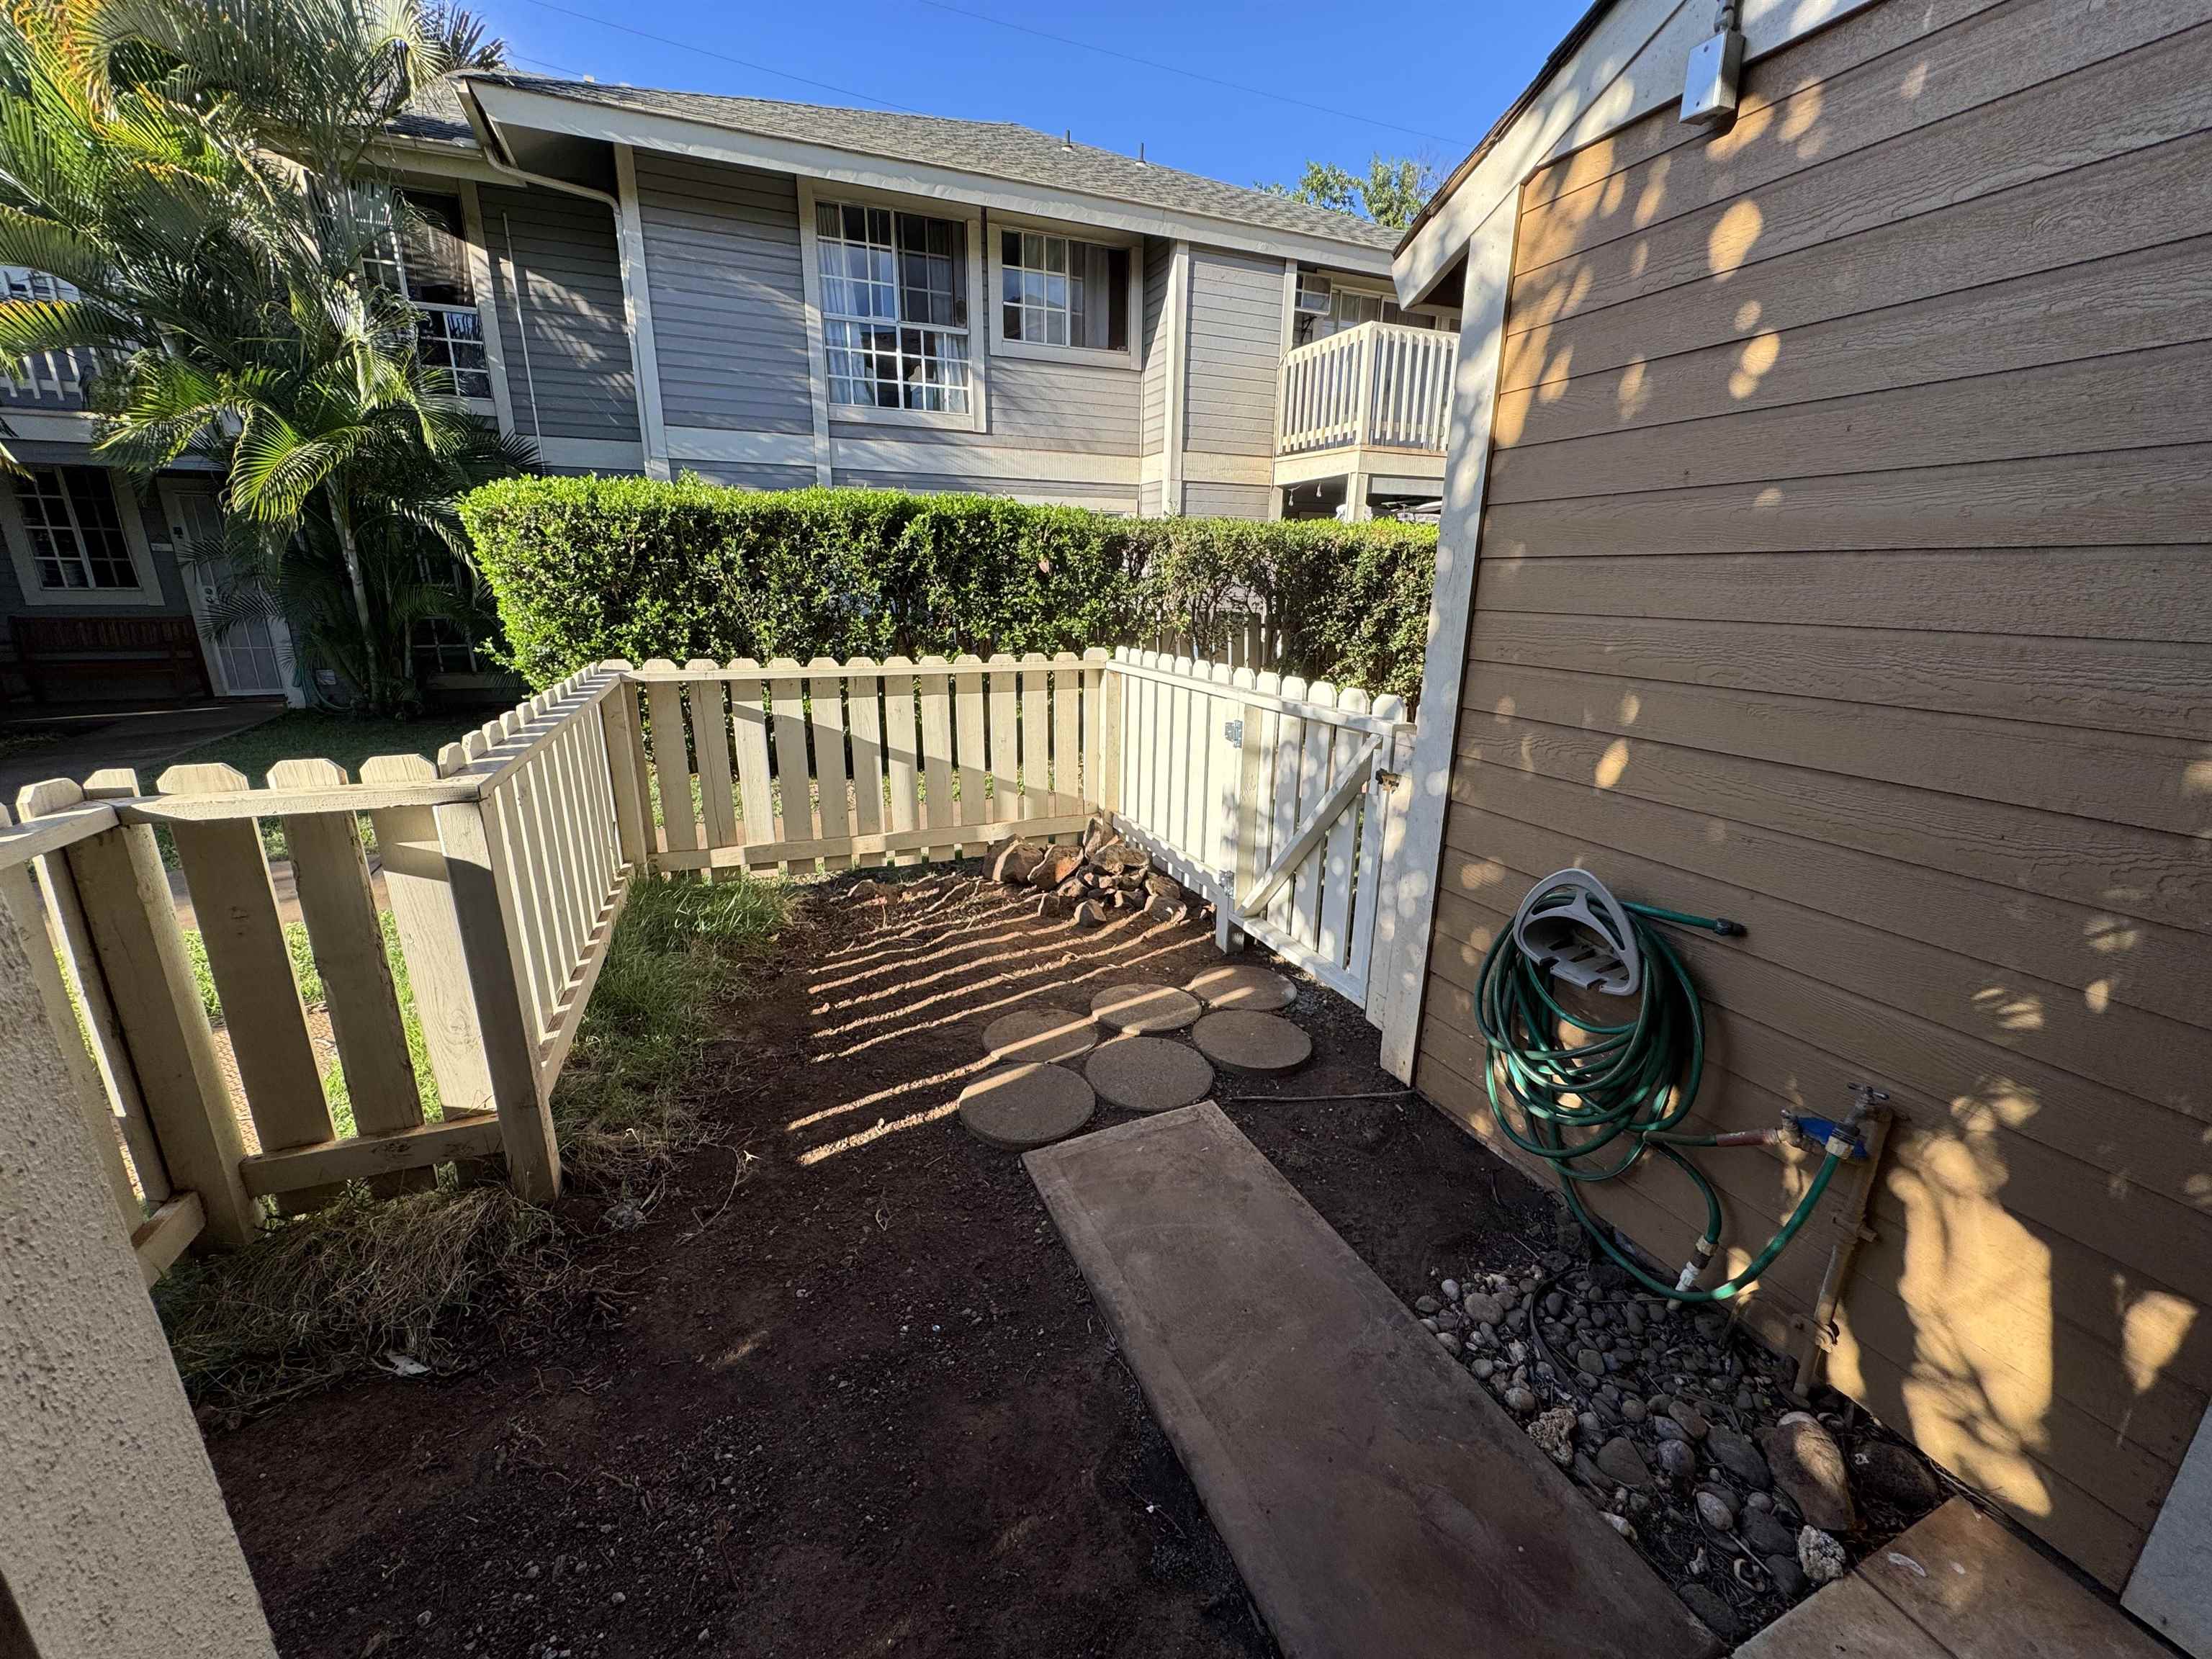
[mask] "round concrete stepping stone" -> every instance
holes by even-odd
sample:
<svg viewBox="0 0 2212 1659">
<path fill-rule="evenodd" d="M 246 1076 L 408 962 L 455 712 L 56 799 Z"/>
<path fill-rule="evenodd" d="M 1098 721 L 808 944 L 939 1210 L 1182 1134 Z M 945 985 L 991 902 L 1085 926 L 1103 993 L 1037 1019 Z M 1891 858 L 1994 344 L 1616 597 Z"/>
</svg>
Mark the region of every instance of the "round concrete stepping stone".
<svg viewBox="0 0 2212 1659">
<path fill-rule="evenodd" d="M 1228 963 L 1204 969 L 1187 982 L 1185 989 L 1205 1003 L 1210 1010 L 1236 1010 L 1261 1012 L 1275 1012 L 1290 1006 L 1297 997 L 1297 986 L 1284 975 L 1251 963 Z"/>
<path fill-rule="evenodd" d="M 1133 1111 L 1158 1112 L 1192 1104 L 1205 1097 L 1213 1083 L 1213 1071 L 1204 1057 L 1183 1043 L 1157 1036 L 1126 1036 L 1108 1041 L 1091 1054 L 1085 1066 L 1085 1074 L 1099 1097 L 1109 1104 Z"/>
<path fill-rule="evenodd" d="M 1096 1024 L 1087 1017 L 1059 1007 L 1014 1011 L 991 1022 L 983 1031 L 983 1042 L 993 1060 L 1008 1063 L 1052 1063 L 1079 1060 L 1098 1044 Z"/>
<path fill-rule="evenodd" d="M 1023 1063 L 998 1068 L 971 1083 L 960 1095 L 958 1114 L 963 1127 L 986 1144 L 1007 1151 L 1024 1151 L 1063 1139 L 1083 1127 L 1094 1114 L 1096 1097 L 1091 1084 L 1074 1072 L 1054 1064 Z"/>
<path fill-rule="evenodd" d="M 1209 1013 L 1192 1028 L 1192 1040 L 1208 1060 L 1228 1071 L 1249 1074 L 1267 1075 L 1288 1072 L 1305 1063 L 1312 1053 L 1312 1041 L 1298 1026 L 1276 1014 L 1239 1011 Z"/>
<path fill-rule="evenodd" d="M 1198 1000 L 1179 988 L 1153 984 L 1133 983 L 1109 988 L 1094 997 L 1090 1008 L 1094 1020 L 1123 1034 L 1147 1034 L 1184 1030 L 1198 1019 L 1203 1010 Z"/>
</svg>

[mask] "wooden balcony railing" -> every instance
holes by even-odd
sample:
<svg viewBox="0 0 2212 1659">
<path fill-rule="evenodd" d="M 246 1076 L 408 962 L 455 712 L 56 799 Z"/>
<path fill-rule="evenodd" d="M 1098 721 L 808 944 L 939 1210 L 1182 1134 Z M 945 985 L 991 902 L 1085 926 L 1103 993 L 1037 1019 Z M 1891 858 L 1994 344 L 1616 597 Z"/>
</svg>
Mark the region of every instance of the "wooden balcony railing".
<svg viewBox="0 0 2212 1659">
<path fill-rule="evenodd" d="M 1445 446 L 1458 344 L 1457 333 L 1371 322 L 1293 349 L 1284 361 L 1279 390 L 1278 453 L 1285 455 L 1346 447 L 1394 448 L 1442 454 Z"/>
</svg>

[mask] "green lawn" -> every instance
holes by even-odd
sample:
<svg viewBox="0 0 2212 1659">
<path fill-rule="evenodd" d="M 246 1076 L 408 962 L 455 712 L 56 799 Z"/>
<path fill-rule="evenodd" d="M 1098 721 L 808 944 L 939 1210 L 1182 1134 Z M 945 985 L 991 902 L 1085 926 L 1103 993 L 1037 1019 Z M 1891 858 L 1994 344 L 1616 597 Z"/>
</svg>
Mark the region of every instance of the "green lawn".
<svg viewBox="0 0 2212 1659">
<path fill-rule="evenodd" d="M 357 779 L 362 763 L 374 755 L 414 753 L 434 761 L 438 750 L 483 721 L 451 714 L 408 721 L 369 719 L 313 710 L 290 710 L 270 720 L 198 747 L 179 757 L 178 763 L 226 763 L 244 773 L 256 787 L 264 786 L 268 769 L 282 759 L 326 758 L 345 769 L 349 777 Z"/>
</svg>

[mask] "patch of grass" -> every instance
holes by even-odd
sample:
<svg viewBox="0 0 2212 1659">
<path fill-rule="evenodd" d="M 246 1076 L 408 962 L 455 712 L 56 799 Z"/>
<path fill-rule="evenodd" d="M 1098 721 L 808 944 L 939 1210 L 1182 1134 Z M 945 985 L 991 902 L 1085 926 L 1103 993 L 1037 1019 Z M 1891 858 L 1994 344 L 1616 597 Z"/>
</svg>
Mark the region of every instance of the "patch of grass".
<svg viewBox="0 0 2212 1659">
<path fill-rule="evenodd" d="M 642 880 L 633 889 L 551 1103 L 565 1170 L 586 1184 L 614 1184 L 664 1164 L 670 1154 L 696 1139 L 700 1126 L 690 1101 L 713 1010 L 759 967 L 791 918 L 792 888 L 782 881 L 745 878 L 711 884 L 693 880 Z"/>
<path fill-rule="evenodd" d="M 356 780 L 362 763 L 375 755 L 415 753 L 434 761 L 440 748 L 481 722 L 451 714 L 408 721 L 374 719 L 316 710 L 295 709 L 248 728 L 211 741 L 179 757 L 176 763 L 226 763 L 245 774 L 257 788 L 264 785 L 267 769 L 281 759 L 326 758 L 344 768 Z"/>
<path fill-rule="evenodd" d="M 316 1213 L 273 1224 L 247 1249 L 182 1261 L 155 1291 L 179 1371 L 195 1401 L 234 1421 L 398 1353 L 438 1369 L 456 1363 L 454 1322 L 484 1310 L 522 1316 L 508 1330 L 533 1329 L 594 1292 L 592 1273 L 575 1261 L 568 1231 L 553 1212 L 526 1206 L 498 1184 L 462 1188 L 448 1180 L 434 1190 L 380 1201 L 358 1185 Z M 639 881 L 627 905 L 551 1104 L 570 1189 L 634 1189 L 709 1133 L 694 1104 L 714 1011 L 763 968 L 792 914 L 793 889 L 782 881 Z M 392 951 L 418 1079 L 429 1079 L 404 963 Z M 302 928 L 288 934 L 303 991 L 321 989 Z M 196 936 L 188 934 L 203 998 L 220 1011 Z M 343 1079 L 325 1079 L 336 1121 L 343 1101 Z"/>
</svg>

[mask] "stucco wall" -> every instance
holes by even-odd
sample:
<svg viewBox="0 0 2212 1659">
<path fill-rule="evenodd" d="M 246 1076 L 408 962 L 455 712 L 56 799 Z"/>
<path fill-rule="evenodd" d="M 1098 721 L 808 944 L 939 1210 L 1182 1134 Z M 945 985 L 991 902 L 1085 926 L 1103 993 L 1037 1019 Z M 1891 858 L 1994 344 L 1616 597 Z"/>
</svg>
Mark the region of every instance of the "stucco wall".
<svg viewBox="0 0 2212 1659">
<path fill-rule="evenodd" d="M 248 1571 L 117 1212 L 86 1133 L 30 975 L 22 938 L 0 907 L 0 1216 L 6 1218 L 0 1265 L 0 1581 L 21 1623 L 17 1633 L 0 1619 L 0 1645 L 13 1657 L 24 1633 L 38 1659 L 235 1659 L 275 1652 Z"/>
</svg>

